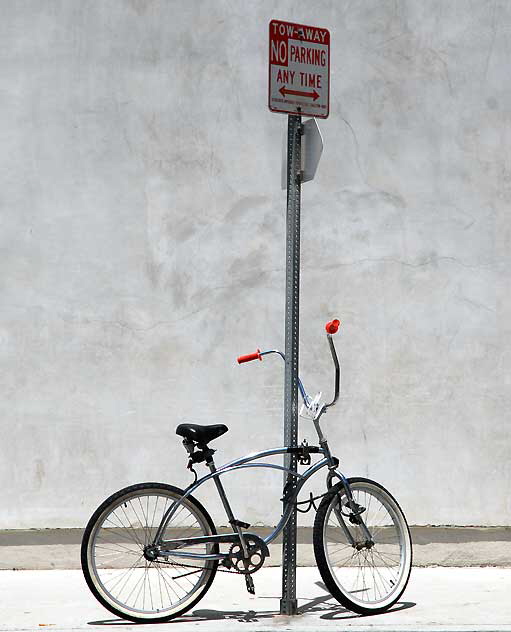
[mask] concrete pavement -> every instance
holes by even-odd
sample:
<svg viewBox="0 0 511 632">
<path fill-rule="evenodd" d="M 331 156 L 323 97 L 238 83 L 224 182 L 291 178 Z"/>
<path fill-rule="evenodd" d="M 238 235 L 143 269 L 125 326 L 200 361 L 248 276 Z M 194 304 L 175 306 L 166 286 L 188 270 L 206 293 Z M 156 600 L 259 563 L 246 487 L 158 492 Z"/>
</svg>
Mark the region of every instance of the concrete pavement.
<svg viewBox="0 0 511 632">
<path fill-rule="evenodd" d="M 242 577 L 219 573 L 207 595 L 186 617 L 164 625 L 177 626 L 179 630 L 217 632 L 241 628 L 247 632 L 268 630 L 299 631 L 353 629 L 357 632 L 380 630 L 405 632 L 438 631 L 446 632 L 475 630 L 511 632 L 511 568 L 414 568 L 409 585 L 401 601 L 388 613 L 372 617 L 361 617 L 345 610 L 326 593 L 316 567 L 298 568 L 298 591 L 300 615 L 293 618 L 278 615 L 281 577 L 280 568 L 264 568 L 254 575 L 256 597 L 251 596 L 246 592 Z M 120 632 L 134 628 L 135 624 L 116 619 L 96 602 L 86 586 L 79 570 L 54 570 L 50 571 L 0 571 L 0 630 L 47 630 L 55 631 L 104 629 L 110 625 Z M 144 630 L 164 630 L 161 625 L 145 625 Z"/>
</svg>

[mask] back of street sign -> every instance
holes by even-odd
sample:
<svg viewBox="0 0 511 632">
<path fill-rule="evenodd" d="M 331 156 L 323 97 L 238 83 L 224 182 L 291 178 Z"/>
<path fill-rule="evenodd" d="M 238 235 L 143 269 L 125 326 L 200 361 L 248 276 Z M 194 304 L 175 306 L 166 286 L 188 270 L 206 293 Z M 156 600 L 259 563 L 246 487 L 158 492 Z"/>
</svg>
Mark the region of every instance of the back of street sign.
<svg viewBox="0 0 511 632">
<path fill-rule="evenodd" d="M 307 115 L 319 118 L 327 118 L 329 114 L 329 94 L 330 34 L 327 29 L 276 20 L 272 20 L 269 25 L 269 98 L 268 103 L 270 111 L 291 114 Z"/>
<path fill-rule="evenodd" d="M 311 118 L 304 123 L 302 127 L 301 171 L 301 182 L 304 183 L 313 180 L 323 151 L 323 139 L 315 118 Z M 287 135 L 283 133 L 282 161 L 281 170 L 281 189 L 286 190 L 288 185 L 287 178 Z"/>
</svg>

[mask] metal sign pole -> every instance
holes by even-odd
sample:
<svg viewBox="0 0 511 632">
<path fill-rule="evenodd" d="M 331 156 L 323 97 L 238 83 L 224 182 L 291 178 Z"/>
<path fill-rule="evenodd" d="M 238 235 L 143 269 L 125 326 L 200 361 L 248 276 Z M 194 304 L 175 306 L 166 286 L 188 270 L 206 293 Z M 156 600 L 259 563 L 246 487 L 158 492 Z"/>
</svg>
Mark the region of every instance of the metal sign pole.
<svg viewBox="0 0 511 632">
<path fill-rule="evenodd" d="M 298 360 L 299 338 L 299 283 L 300 261 L 300 211 L 301 189 L 301 138 L 302 132 L 301 115 L 288 115 L 287 155 L 286 279 L 285 355 L 284 445 L 291 447 L 298 445 Z M 280 613 L 290 615 L 297 614 L 296 583 L 296 562 L 297 512 L 295 507 L 283 532 L 282 569 L 282 596 L 280 604 Z M 283 498 L 285 512 L 287 507 L 288 499 L 296 484 L 296 477 L 286 473 Z M 285 466 L 295 472 L 297 471 L 297 456 L 289 454 L 285 458 Z"/>
</svg>

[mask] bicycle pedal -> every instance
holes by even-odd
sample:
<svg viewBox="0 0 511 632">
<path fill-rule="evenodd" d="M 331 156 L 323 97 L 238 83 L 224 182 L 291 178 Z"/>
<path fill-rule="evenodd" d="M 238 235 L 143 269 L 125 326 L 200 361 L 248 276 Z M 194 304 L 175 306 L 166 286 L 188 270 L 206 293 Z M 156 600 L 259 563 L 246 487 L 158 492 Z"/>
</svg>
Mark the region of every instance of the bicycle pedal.
<svg viewBox="0 0 511 632">
<path fill-rule="evenodd" d="M 249 594 L 255 595 L 255 588 L 253 579 L 251 575 L 247 574 L 246 573 L 245 578 L 246 588 Z"/>
</svg>

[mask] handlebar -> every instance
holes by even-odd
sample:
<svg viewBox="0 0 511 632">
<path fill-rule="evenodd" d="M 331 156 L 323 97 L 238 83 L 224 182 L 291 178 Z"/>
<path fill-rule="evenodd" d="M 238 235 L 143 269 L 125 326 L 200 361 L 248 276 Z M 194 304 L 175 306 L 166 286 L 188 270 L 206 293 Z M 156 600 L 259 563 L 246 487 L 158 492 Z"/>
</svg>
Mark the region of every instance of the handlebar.
<svg viewBox="0 0 511 632">
<path fill-rule="evenodd" d="M 240 356 L 236 359 L 239 364 L 247 362 L 258 359 L 262 361 L 261 353 L 260 349 L 257 349 L 257 352 L 250 354 Z"/>
<path fill-rule="evenodd" d="M 338 401 L 340 386 L 340 366 L 332 337 L 338 330 L 341 323 L 339 319 L 334 319 L 325 325 L 325 329 L 327 333 L 327 337 L 335 369 L 335 392 L 333 400 L 328 404 L 323 405 L 322 409 L 323 413 L 328 408 L 334 405 Z M 259 348 L 255 353 L 239 356 L 236 361 L 240 364 L 258 359 L 262 362 L 262 356 L 272 353 L 277 353 L 285 360 L 284 354 L 277 350 L 270 350 L 261 352 Z M 310 399 L 306 393 L 300 378 L 298 378 L 298 386 L 303 399 L 306 404 Z"/>
</svg>

